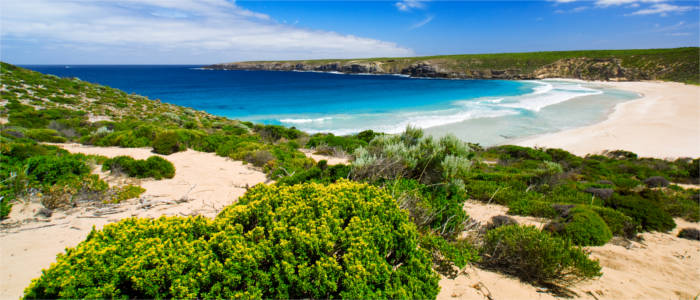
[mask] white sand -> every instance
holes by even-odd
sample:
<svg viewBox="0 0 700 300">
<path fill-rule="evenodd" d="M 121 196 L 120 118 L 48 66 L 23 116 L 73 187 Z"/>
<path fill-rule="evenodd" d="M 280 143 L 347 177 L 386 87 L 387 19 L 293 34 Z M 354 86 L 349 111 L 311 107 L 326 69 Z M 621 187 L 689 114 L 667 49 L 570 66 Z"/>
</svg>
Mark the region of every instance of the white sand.
<svg viewBox="0 0 700 300">
<path fill-rule="evenodd" d="M 347 164 L 349 163 L 349 158 L 347 157 L 329 156 L 320 154 L 316 154 L 314 150 L 312 149 L 300 149 L 300 151 L 304 153 L 307 157 L 311 158 L 317 162 L 321 160 L 326 160 L 328 165 Z"/>
<path fill-rule="evenodd" d="M 534 137 L 515 143 L 524 146 L 532 146 L 552 148 L 561 148 L 578 155 L 597 154 L 605 150 L 625 150 L 634 152 L 643 157 L 671 158 L 684 157 L 700 157 L 700 86 L 669 82 L 595 82 L 615 88 L 640 93 L 643 97 L 617 105 L 614 112 L 603 122 L 584 127 Z"/>
<path fill-rule="evenodd" d="M 48 268 L 58 253 L 63 252 L 66 247 L 74 247 L 87 236 L 93 226 L 98 229 L 106 224 L 130 217 L 145 217 L 201 215 L 213 217 L 225 206 L 235 202 L 246 190 L 246 186 L 251 186 L 266 181 L 266 176 L 262 172 L 252 169 L 238 161 L 233 161 L 213 154 L 190 150 L 165 156 L 176 167 L 176 174 L 173 179 L 157 180 L 141 180 L 139 184 L 147 190 L 139 199 L 133 199 L 117 205 L 111 205 L 101 208 L 94 206 L 82 206 L 66 211 L 56 210 L 50 219 L 33 217 L 42 206 L 38 203 L 14 204 L 9 220 L 2 220 L 2 225 L 18 224 L 20 225 L 0 230 L 0 299 L 18 299 L 32 279 L 40 276 L 42 268 Z M 145 148 L 92 147 L 73 144 L 60 145 L 74 153 L 96 154 L 112 157 L 120 155 L 128 155 L 137 159 L 144 159 L 154 154 Z M 99 172 L 109 182 L 124 180 Z M 101 212 L 117 212 L 97 217 Z"/>
<path fill-rule="evenodd" d="M 643 243 L 631 242 L 626 248 L 610 242 L 601 247 L 586 247 L 592 252 L 591 257 L 600 261 L 603 275 L 598 279 L 582 282 L 572 286 L 571 290 L 583 299 L 692 299 L 700 294 L 700 250 L 700 242 L 675 237 L 681 229 L 690 227 L 700 229 L 700 224 L 689 222 L 676 218 L 677 227 L 670 234 L 662 233 L 642 233 Z M 441 290 L 437 299 L 487 299 L 487 293 L 494 299 L 555 299 L 554 295 L 547 293 L 545 289 L 539 288 L 523 282 L 515 278 L 494 272 L 468 266 L 463 273 L 454 279 L 443 278 L 440 282 Z M 486 225 L 492 216 L 504 214 L 508 208 L 498 205 L 488 205 L 475 201 L 469 201 L 464 205 L 470 217 Z M 544 220 L 530 217 L 512 216 L 521 224 L 533 225 L 541 228 Z"/>
</svg>

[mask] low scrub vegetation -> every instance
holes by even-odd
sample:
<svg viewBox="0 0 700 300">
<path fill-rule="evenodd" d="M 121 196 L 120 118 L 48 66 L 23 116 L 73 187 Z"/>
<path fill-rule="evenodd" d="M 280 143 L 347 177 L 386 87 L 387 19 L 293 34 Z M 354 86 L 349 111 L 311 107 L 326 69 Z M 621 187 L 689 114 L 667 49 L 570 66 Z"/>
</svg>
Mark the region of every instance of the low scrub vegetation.
<svg viewBox="0 0 700 300">
<path fill-rule="evenodd" d="M 558 218 L 549 223 L 545 228 L 555 234 L 563 238 L 571 240 L 574 244 L 582 246 L 587 246 L 591 245 L 596 246 L 606 244 L 612 237 L 612 233 L 604 220 L 594 211 L 581 207 L 574 207 L 567 210 Z"/>
<path fill-rule="evenodd" d="M 590 260 L 587 253 L 582 249 L 572 245 L 570 241 L 554 237 L 531 226 L 506 225 L 487 232 L 482 250 L 483 259 L 482 264 L 486 267 L 495 269 L 518 277 L 526 281 L 537 283 L 545 283 L 561 285 L 569 285 L 581 280 L 593 278 L 601 275 L 601 268 L 597 261 Z"/>
<path fill-rule="evenodd" d="M 129 219 L 105 226 L 103 230 L 92 232 L 84 242 L 60 255 L 57 261 L 25 290 L 25 299 L 48 298 L 419 298 L 434 298 L 439 290 L 437 274 L 432 270 L 428 253 L 418 246 L 419 238 L 415 227 L 399 209 L 393 199 L 380 189 L 364 184 L 342 181 L 333 185 L 304 184 L 291 187 L 259 186 L 252 189 L 235 204 L 226 208 L 213 220 L 200 217 L 147 219 Z"/>
<path fill-rule="evenodd" d="M 0 145 L 0 195 L 2 199 L 0 203 L 0 218 L 5 218 L 11 210 L 12 202 L 17 199 L 32 197 L 38 198 L 45 207 L 51 209 L 73 206 L 77 201 L 114 201 L 112 195 L 119 201 L 137 196 L 133 193 L 134 188 L 125 193 L 117 187 L 110 188 L 107 183 L 102 180 L 96 175 L 90 174 L 91 166 L 94 162 L 107 160 L 106 158 L 76 154 L 71 154 L 64 150 L 54 146 L 41 145 L 29 140 L 10 140 L 2 138 Z"/>
<path fill-rule="evenodd" d="M 152 156 L 145 160 L 137 160 L 127 156 L 118 156 L 111 159 L 107 159 L 103 164 L 103 170 L 108 170 L 114 173 L 124 173 L 130 177 L 143 178 L 151 177 L 158 180 L 165 178 L 173 178 L 175 174 L 175 168 L 171 162 L 159 156 Z"/>
</svg>

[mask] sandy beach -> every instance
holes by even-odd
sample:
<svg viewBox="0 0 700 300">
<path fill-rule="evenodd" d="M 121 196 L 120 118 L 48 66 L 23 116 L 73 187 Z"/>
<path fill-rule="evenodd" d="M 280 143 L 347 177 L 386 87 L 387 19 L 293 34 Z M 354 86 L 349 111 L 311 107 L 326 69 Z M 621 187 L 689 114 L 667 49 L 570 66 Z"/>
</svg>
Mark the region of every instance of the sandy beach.
<svg viewBox="0 0 700 300">
<path fill-rule="evenodd" d="M 686 157 L 700 158 L 700 86 L 671 82 L 644 81 L 646 82 L 593 82 L 597 85 L 602 85 L 617 89 L 631 91 L 642 94 L 641 98 L 618 104 L 605 121 L 592 125 L 524 139 L 514 143 L 522 146 L 556 148 L 564 149 L 578 155 L 597 154 L 607 150 L 625 150 L 635 152 L 641 157 L 671 158 Z"/>
</svg>

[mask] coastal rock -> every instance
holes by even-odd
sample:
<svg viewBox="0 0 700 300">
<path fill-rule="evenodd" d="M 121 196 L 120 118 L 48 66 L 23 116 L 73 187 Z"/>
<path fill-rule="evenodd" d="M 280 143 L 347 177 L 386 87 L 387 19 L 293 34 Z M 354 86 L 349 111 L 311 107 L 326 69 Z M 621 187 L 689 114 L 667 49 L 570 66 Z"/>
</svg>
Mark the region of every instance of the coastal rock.
<svg viewBox="0 0 700 300">
<path fill-rule="evenodd" d="M 561 78 L 573 78 L 587 80 L 606 80 L 616 81 L 639 80 L 652 79 L 650 76 L 636 69 L 625 68 L 621 64 L 622 60 L 615 58 L 611 58 L 607 59 L 579 57 L 575 58 L 562 59 L 548 65 L 536 69 L 533 73 L 534 77 L 539 79 L 560 77 Z"/>
<path fill-rule="evenodd" d="M 403 74 L 411 77 L 434 78 L 525 80 L 529 79 L 566 78 L 589 80 L 620 81 L 632 81 L 682 77 L 685 73 L 679 73 L 673 70 L 697 70 L 697 65 L 692 62 L 678 60 L 670 64 L 664 56 L 642 55 L 626 55 L 615 57 L 605 53 L 598 54 L 598 57 L 575 56 L 578 52 L 566 55 L 560 54 L 566 58 L 554 60 L 550 58 L 531 55 L 515 54 L 511 57 L 506 54 L 501 54 L 490 57 L 475 57 L 471 59 L 452 56 L 416 58 L 336 60 L 337 61 L 321 60 L 250 62 L 240 62 L 219 64 L 203 67 L 207 69 L 226 70 L 304 71 L 382 74 Z"/>
</svg>

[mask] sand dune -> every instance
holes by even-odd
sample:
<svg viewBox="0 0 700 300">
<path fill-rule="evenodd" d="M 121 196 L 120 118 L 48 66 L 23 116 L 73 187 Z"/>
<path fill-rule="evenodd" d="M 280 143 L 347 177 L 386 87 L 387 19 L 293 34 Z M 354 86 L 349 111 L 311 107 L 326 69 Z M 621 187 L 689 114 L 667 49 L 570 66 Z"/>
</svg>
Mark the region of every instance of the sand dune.
<svg viewBox="0 0 700 300">
<path fill-rule="evenodd" d="M 599 260 L 604 275 L 597 279 L 579 283 L 570 288 L 578 298 L 587 299 L 692 299 L 700 294 L 700 252 L 700 242 L 675 237 L 682 228 L 693 228 L 700 229 L 700 224 L 686 221 L 676 218 L 677 227 L 670 233 L 647 232 L 641 234 L 642 242 L 612 241 L 601 247 L 585 247 L 591 251 L 591 257 Z M 487 294 L 494 299 L 553 299 L 557 298 L 545 289 L 522 282 L 516 278 L 471 266 L 467 266 L 463 273 L 454 279 L 443 278 L 440 282 L 441 289 L 438 299 L 488 299 Z M 472 218 L 484 224 L 488 222 L 492 216 L 504 214 L 508 208 L 498 205 L 488 205 L 475 201 L 468 201 L 464 207 Z M 542 227 L 544 220 L 535 218 L 514 216 L 518 223 Z"/>
</svg>

